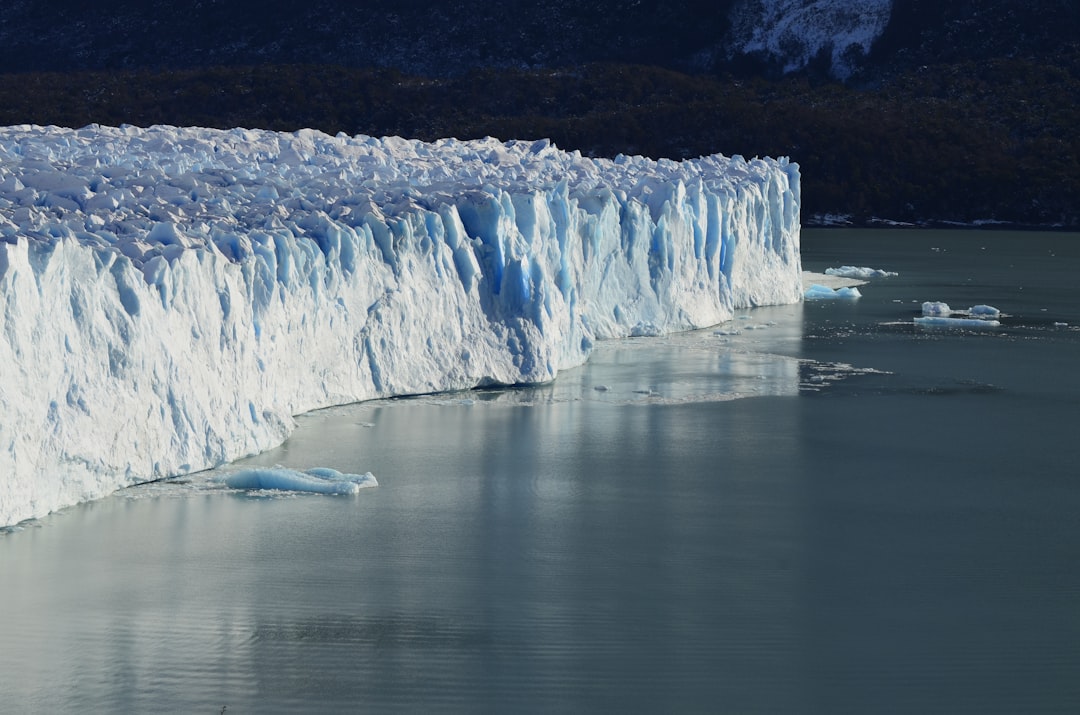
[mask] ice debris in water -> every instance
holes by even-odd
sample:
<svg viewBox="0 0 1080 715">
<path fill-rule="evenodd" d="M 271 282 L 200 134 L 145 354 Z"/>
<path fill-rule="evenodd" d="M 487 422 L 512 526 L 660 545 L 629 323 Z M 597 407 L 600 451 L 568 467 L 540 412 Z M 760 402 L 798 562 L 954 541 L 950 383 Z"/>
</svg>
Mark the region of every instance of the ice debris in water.
<svg viewBox="0 0 1080 715">
<path fill-rule="evenodd" d="M 245 490 L 272 490 L 306 492 L 325 494 L 357 494 L 361 488 L 375 487 L 379 484 L 371 472 L 360 475 L 348 474 L 329 468 L 316 468 L 300 471 L 280 467 L 268 468 L 259 467 L 246 469 L 217 477 L 215 480 L 232 489 Z"/>
<path fill-rule="evenodd" d="M 973 316 L 978 316 L 984 318 L 997 318 L 1001 315 L 1000 310 L 992 306 L 980 304 L 970 308 L 968 312 Z"/>
<path fill-rule="evenodd" d="M 948 316 L 953 312 L 947 303 L 941 302 L 927 301 L 922 304 L 922 314 L 925 316 Z"/>
<path fill-rule="evenodd" d="M 867 267 L 846 266 L 842 266 L 838 268 L 826 268 L 825 275 L 867 280 L 866 279 L 882 277 L 894 277 L 900 275 L 896 272 L 893 272 L 880 269 L 875 269 Z"/>
<path fill-rule="evenodd" d="M 295 426 L 293 416 L 316 408 L 389 396 L 550 381 L 563 369 L 583 363 L 598 340 L 720 325 L 742 307 L 798 302 L 802 291 L 800 248 L 800 183 L 798 167 L 787 160 L 713 156 L 684 161 L 625 156 L 597 160 L 538 141 L 423 141 L 323 133 L 93 125 L 79 129 L 20 125 L 0 130 L 0 366 L 0 524 L 14 523 L 130 485 L 215 467 L 280 444 Z"/>
<path fill-rule="evenodd" d="M 922 303 L 922 315 L 913 319 L 917 326 L 934 327 L 984 328 L 1001 326 L 997 319 L 1002 314 L 997 308 L 987 305 L 977 305 L 965 310 L 953 310 L 946 302 L 929 301 Z M 963 317 L 952 317 L 958 315 Z"/>
<path fill-rule="evenodd" d="M 842 287 L 834 289 L 818 284 L 813 284 L 804 292 L 804 299 L 809 300 L 852 299 L 857 299 L 861 297 L 861 293 L 856 287 Z"/>
<path fill-rule="evenodd" d="M 960 318 L 936 316 L 920 316 L 913 318 L 916 326 L 931 327 L 985 328 L 1001 326 L 998 320 L 974 318 Z"/>
</svg>

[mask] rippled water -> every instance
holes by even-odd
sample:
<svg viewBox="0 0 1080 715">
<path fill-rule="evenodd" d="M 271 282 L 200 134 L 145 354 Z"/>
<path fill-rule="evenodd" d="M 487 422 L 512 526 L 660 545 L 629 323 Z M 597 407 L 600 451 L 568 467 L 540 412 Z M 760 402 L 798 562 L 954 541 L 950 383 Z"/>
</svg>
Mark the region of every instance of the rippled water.
<svg viewBox="0 0 1080 715">
<path fill-rule="evenodd" d="M 16 712 L 479 712 L 558 711 L 860 713 L 880 712 L 1067 713 L 1080 711 L 1080 458 L 1079 236 L 996 233 L 807 231 L 803 259 L 811 271 L 849 263 L 899 271 L 899 277 L 873 280 L 857 303 L 817 303 L 749 311 L 721 328 L 666 338 L 606 343 L 588 366 L 565 373 L 551 386 L 384 401 L 312 413 L 285 446 L 245 463 L 373 471 L 381 486 L 350 497 L 233 492 L 204 476 L 142 487 L 63 512 L 0 536 L 0 710 Z M 962 308 L 988 302 L 1007 313 L 998 331 L 918 330 L 911 321 L 926 299 Z"/>
</svg>

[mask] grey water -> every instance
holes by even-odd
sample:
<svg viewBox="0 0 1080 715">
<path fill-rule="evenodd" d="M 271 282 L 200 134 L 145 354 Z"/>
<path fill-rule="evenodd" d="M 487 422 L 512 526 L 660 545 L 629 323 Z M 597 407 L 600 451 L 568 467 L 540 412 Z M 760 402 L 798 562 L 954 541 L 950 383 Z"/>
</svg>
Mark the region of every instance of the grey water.
<svg viewBox="0 0 1080 715">
<path fill-rule="evenodd" d="M 807 231 L 803 235 L 804 268 L 815 271 L 846 264 L 897 271 L 860 288 L 863 298 L 742 311 L 729 325 L 676 336 L 603 343 L 589 365 L 563 373 L 553 385 L 381 401 L 311 413 L 283 447 L 244 463 L 374 473 L 381 485 L 349 497 L 235 492 L 215 485 L 204 475 L 131 489 L 0 534 L 0 711 L 25 713 L 142 712 L 220 713 L 357 712 L 1080 713 L 1080 235 L 965 231 Z M 999 329 L 918 329 L 912 320 L 927 299 L 962 308 L 989 303 L 1005 313 Z"/>
</svg>

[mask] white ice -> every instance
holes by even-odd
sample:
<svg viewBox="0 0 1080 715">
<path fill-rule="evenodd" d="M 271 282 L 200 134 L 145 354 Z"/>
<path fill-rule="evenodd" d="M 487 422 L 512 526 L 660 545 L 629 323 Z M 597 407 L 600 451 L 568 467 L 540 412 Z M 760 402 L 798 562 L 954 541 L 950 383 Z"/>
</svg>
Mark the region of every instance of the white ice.
<svg viewBox="0 0 1080 715">
<path fill-rule="evenodd" d="M 946 302 L 928 301 L 922 304 L 922 315 L 913 319 L 916 325 L 926 327 L 944 327 L 977 328 L 997 327 L 1001 324 L 996 318 L 1000 317 L 1001 313 L 997 308 L 982 304 L 974 306 L 966 310 L 953 310 Z"/>
<path fill-rule="evenodd" d="M 607 161 L 560 150 L 548 142 L 457 141 L 420 142 L 397 138 L 168 127 L 87 127 L 78 130 L 24 125 L 0 129 L 0 525 L 13 523 L 129 485 L 217 466 L 280 444 L 294 426 L 293 416 L 319 407 L 387 396 L 552 380 L 560 370 L 584 362 L 597 339 L 659 334 L 720 324 L 741 307 L 798 302 L 801 297 L 798 166 L 785 160 L 714 156 L 681 162 L 622 156 Z"/>
<path fill-rule="evenodd" d="M 825 272 L 827 275 L 867 280 L 872 278 L 887 277 L 894 277 L 900 275 L 896 272 L 892 272 L 881 269 L 875 269 L 867 267 L 847 266 L 842 266 L 837 268 L 827 268 Z"/>
<path fill-rule="evenodd" d="M 989 319 L 995 319 L 1001 317 L 1002 313 L 998 308 L 984 304 L 975 305 L 965 310 L 954 310 L 945 302 L 927 301 L 922 304 L 922 314 L 925 316 L 931 316 L 948 317 L 952 315 L 956 315 L 967 316 L 984 320 Z"/>
<path fill-rule="evenodd" d="M 916 326 L 929 327 L 979 328 L 997 327 L 1001 325 L 998 320 L 975 318 L 961 318 L 945 317 L 934 315 L 929 316 L 920 316 L 913 318 Z"/>
<path fill-rule="evenodd" d="M 934 301 L 927 301 L 922 304 L 922 314 L 925 316 L 947 316 L 953 312 L 947 303 Z"/>
</svg>

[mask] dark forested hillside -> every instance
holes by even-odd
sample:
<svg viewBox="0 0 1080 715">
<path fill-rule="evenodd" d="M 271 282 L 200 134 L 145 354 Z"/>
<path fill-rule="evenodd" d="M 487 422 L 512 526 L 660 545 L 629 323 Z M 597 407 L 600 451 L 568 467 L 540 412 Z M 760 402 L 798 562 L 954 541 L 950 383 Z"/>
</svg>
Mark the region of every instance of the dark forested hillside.
<svg viewBox="0 0 1080 715">
<path fill-rule="evenodd" d="M 339 0 L 270 3 L 263 0 L 197 0 L 193 2 L 106 0 L 7 0 L 0 4 L 0 72 L 114 69 L 175 69 L 227 65 L 280 64 L 327 64 L 360 68 L 392 68 L 413 75 L 446 76 L 481 67 L 554 68 L 589 62 L 618 62 L 659 66 L 683 71 L 756 72 L 769 66 L 768 57 L 731 56 L 732 17 L 770 22 L 754 8 L 773 7 L 799 10 L 807 0 L 601 0 L 585 3 L 572 0 L 503 3 L 486 0 L 368 0 L 361 4 Z M 892 68 L 993 58 L 1054 57 L 1062 45 L 1076 43 L 1080 24 L 1080 2 L 1062 0 L 818 0 L 813 9 L 834 8 L 835 17 L 856 18 L 872 5 L 886 8 L 889 19 L 868 58 L 856 60 L 870 76 Z M 799 34 L 824 30 L 810 25 L 815 13 L 806 13 L 800 23 L 793 23 L 786 41 L 797 41 Z"/>
<path fill-rule="evenodd" d="M 790 156 L 803 167 L 805 215 L 845 214 L 857 222 L 880 218 L 917 223 L 991 221 L 1044 226 L 1080 226 L 1080 43 L 1080 3 L 1064 0 L 895 0 L 887 25 L 845 83 L 832 79 L 826 56 L 797 72 L 781 75 L 776 57 L 730 57 L 722 51 L 734 14 L 761 6 L 746 0 L 712 2 L 636 0 L 502 4 L 475 0 L 367 2 L 363 11 L 338 0 L 266 4 L 249 0 L 206 0 L 185 4 L 151 0 L 146 3 L 8 0 L 0 9 L 0 124 L 158 123 L 324 130 L 433 139 L 440 137 L 552 138 L 559 146 L 595 155 L 634 153 L 679 158 L 714 152 Z M 831 0 L 839 6 L 858 9 L 852 0 Z"/>
</svg>

